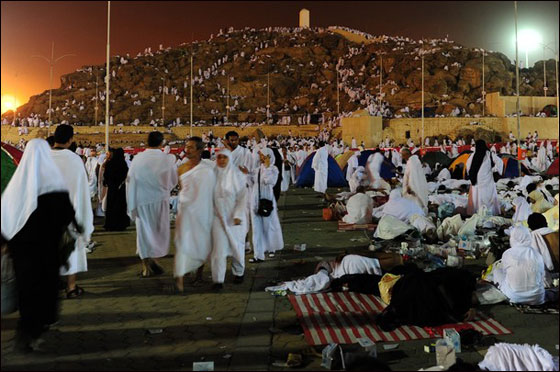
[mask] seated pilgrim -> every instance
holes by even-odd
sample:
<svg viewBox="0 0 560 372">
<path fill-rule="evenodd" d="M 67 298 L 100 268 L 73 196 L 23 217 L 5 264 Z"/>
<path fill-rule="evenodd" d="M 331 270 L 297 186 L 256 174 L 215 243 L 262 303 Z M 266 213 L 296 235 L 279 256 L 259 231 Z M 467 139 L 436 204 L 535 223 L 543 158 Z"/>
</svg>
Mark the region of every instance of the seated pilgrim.
<svg viewBox="0 0 560 372">
<path fill-rule="evenodd" d="M 559 229 L 559 196 L 560 194 L 556 194 L 554 198 L 554 206 L 542 214 L 546 217 L 548 227 L 552 229 L 554 231 L 558 231 Z"/>
<path fill-rule="evenodd" d="M 545 301 L 545 287 L 544 283 L 545 275 L 545 267 L 542 255 L 532 248 L 532 240 L 530 230 L 524 226 L 520 225 L 513 228 L 510 237 L 510 248 L 503 253 L 502 258 L 494 263 L 492 273 L 487 278 L 495 283 L 503 294 L 507 296 L 512 303 L 532 305 L 542 305 Z"/>
<path fill-rule="evenodd" d="M 372 219 L 373 205 L 373 201 L 371 197 L 365 194 L 365 187 L 359 186 L 356 191 L 356 194 L 351 197 L 347 202 L 346 207 L 348 214 L 343 217 L 343 222 L 351 224 L 366 224 L 371 223 Z"/>
<path fill-rule="evenodd" d="M 546 218 L 541 213 L 532 213 L 528 218 L 527 222 L 531 232 L 532 244 L 532 248 L 539 252 L 543 259 L 545 267 L 545 287 L 549 288 L 552 287 L 552 280 L 554 277 L 558 278 L 559 264 L 559 233 L 554 231 L 547 226 Z"/>
</svg>

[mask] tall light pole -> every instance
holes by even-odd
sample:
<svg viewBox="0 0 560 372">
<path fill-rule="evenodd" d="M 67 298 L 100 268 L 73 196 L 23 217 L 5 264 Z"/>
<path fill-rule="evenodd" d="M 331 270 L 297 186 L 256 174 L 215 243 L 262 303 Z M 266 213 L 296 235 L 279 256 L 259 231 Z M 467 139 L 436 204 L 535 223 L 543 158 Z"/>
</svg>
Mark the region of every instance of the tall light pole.
<svg viewBox="0 0 560 372">
<path fill-rule="evenodd" d="M 485 98 L 486 94 L 485 89 L 485 51 L 486 50 L 482 49 L 482 117 L 484 117 L 485 113 Z"/>
<path fill-rule="evenodd" d="M 66 54 L 56 59 L 54 57 L 54 42 L 53 40 L 51 51 L 51 57 L 50 59 L 41 55 L 35 55 L 31 56 L 41 58 L 45 60 L 49 63 L 50 67 L 50 77 L 49 100 L 48 118 L 47 131 L 47 135 L 49 135 L 50 127 L 52 123 L 51 119 L 52 109 L 52 95 L 53 75 L 53 71 L 55 63 L 64 58 L 70 56 L 77 56 L 74 54 Z"/>
<path fill-rule="evenodd" d="M 228 119 L 230 107 L 229 102 L 229 95 L 230 97 L 229 90 L 229 86 L 230 82 L 229 75 L 227 75 L 227 79 L 226 86 L 227 86 L 226 91 L 226 123 L 230 122 L 229 121 L 229 119 Z"/>
<path fill-rule="evenodd" d="M 337 100 L 337 112 L 340 117 L 340 109 L 339 84 L 339 75 L 338 64 L 336 67 L 336 74 L 337 82 L 336 86 Z"/>
<path fill-rule="evenodd" d="M 519 62 L 518 57 L 519 59 L 518 50 L 518 33 L 517 20 L 518 16 L 517 7 L 517 1 L 514 1 L 514 7 L 515 29 L 515 45 L 516 67 L 516 108 L 517 130 L 517 148 L 519 153 L 520 147 L 520 107 L 519 86 Z M 517 157 L 518 161 L 518 171 L 519 177 L 521 174 L 521 163 L 518 155 Z"/>
<path fill-rule="evenodd" d="M 96 87 L 95 106 L 95 126 L 97 126 L 98 118 L 98 102 L 99 98 L 98 87 L 99 84 L 98 83 L 99 78 L 98 77 L 98 72 L 96 72 Z"/>
<path fill-rule="evenodd" d="M 267 75 L 267 124 L 270 124 L 270 74 L 268 70 Z"/>
<path fill-rule="evenodd" d="M 422 111 L 421 109 L 422 115 L 422 137 L 421 141 L 422 155 L 424 154 L 424 141 L 425 143 L 424 134 L 424 54 L 422 49 Z"/>
<path fill-rule="evenodd" d="M 165 94 L 166 82 L 165 78 L 161 78 L 162 82 L 163 80 L 162 91 L 162 108 L 161 106 L 162 112 L 162 126 L 166 125 L 165 124 L 164 117 L 165 119 Z"/>
<path fill-rule="evenodd" d="M 109 100 L 110 92 L 110 32 L 110 1 L 108 1 L 107 16 L 107 35 L 106 58 L 106 101 L 105 124 L 105 132 L 106 152 L 109 153 L 109 108 L 110 98 Z"/>
<path fill-rule="evenodd" d="M 380 55 L 380 79 L 379 86 L 380 84 L 379 91 L 379 105 L 381 108 L 382 98 L 382 76 L 383 62 L 382 55 Z"/>
<path fill-rule="evenodd" d="M 191 52 L 191 56 L 190 60 L 191 64 L 191 76 L 190 95 L 190 137 L 192 137 L 193 133 L 193 58 L 192 49 Z"/>
</svg>

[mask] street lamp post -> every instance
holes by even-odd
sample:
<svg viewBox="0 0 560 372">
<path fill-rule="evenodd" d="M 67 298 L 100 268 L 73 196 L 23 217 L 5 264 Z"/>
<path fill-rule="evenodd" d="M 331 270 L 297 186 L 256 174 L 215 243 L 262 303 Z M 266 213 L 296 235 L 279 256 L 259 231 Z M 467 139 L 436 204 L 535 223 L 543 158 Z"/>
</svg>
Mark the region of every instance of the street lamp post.
<svg viewBox="0 0 560 372">
<path fill-rule="evenodd" d="M 485 51 L 486 50 L 482 49 L 482 117 L 486 116 L 485 115 L 485 98 L 486 94 L 485 89 Z"/>
<path fill-rule="evenodd" d="M 109 108 L 110 100 L 109 102 L 110 90 L 110 1 L 108 1 L 107 16 L 107 34 L 106 57 L 106 101 L 105 124 L 105 134 L 106 148 L 106 152 L 109 153 Z"/>
<path fill-rule="evenodd" d="M 51 119 L 52 109 L 52 93 L 53 75 L 53 71 L 55 63 L 64 58 L 70 56 L 77 56 L 74 54 L 66 54 L 54 60 L 54 40 L 52 43 L 51 55 L 50 59 L 41 55 L 35 55 L 31 56 L 41 58 L 45 60 L 49 63 L 50 67 L 50 78 L 49 99 L 48 120 L 47 131 L 47 135 L 49 135 L 50 127 L 52 123 Z"/>
<path fill-rule="evenodd" d="M 515 31 L 515 53 L 516 59 L 515 57 L 516 63 L 516 108 L 517 130 L 517 148 L 519 153 L 520 147 L 520 108 L 519 85 L 519 65 L 518 42 L 518 33 L 517 20 L 518 16 L 517 7 L 517 1 L 514 1 L 514 9 Z M 521 174 L 521 163 L 522 162 L 518 161 L 518 170 L 520 176 Z M 518 160 L 520 160 L 518 156 Z"/>
<path fill-rule="evenodd" d="M 163 82 L 162 89 L 162 108 L 161 106 L 162 112 L 162 126 L 166 125 L 165 124 L 164 117 L 165 119 L 165 94 L 166 82 L 165 78 L 161 78 Z"/>
<path fill-rule="evenodd" d="M 95 106 L 95 126 L 97 126 L 98 116 L 98 101 L 99 97 L 98 90 L 98 74 L 96 71 L 96 89 Z"/>
<path fill-rule="evenodd" d="M 229 93 L 229 86 L 230 82 L 229 75 L 227 76 L 226 89 L 226 125 L 229 121 L 229 110 L 230 112 L 229 98 L 230 94 Z"/>
</svg>

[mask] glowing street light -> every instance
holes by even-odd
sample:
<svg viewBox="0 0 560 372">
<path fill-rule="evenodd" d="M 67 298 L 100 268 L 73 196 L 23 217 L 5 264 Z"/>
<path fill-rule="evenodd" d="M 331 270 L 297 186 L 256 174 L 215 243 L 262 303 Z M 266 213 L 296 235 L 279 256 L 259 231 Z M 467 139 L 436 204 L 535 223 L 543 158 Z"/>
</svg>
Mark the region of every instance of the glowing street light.
<svg viewBox="0 0 560 372">
<path fill-rule="evenodd" d="M 529 68 L 528 57 L 528 53 L 536 49 L 538 45 L 542 43 L 542 37 L 537 31 L 529 29 L 525 29 L 519 31 L 517 35 L 519 49 L 525 52 L 525 68 Z M 514 44 L 515 42 L 515 35 L 514 37 Z"/>
</svg>

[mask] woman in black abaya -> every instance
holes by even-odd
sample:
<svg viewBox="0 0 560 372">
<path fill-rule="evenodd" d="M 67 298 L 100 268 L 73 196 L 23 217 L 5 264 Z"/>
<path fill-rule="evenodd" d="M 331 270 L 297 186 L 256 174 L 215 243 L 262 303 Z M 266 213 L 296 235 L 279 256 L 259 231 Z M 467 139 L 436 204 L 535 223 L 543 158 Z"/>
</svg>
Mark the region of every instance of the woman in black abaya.
<svg viewBox="0 0 560 372">
<path fill-rule="evenodd" d="M 124 152 L 122 148 L 118 148 L 113 151 L 113 155 L 106 165 L 104 174 L 103 183 L 108 189 L 107 194 L 107 209 L 105 215 L 105 223 L 104 228 L 109 231 L 124 231 L 130 224 L 130 220 L 127 214 L 126 193 L 126 188 L 125 183 L 128 171 L 128 167 L 124 156 Z"/>
</svg>

